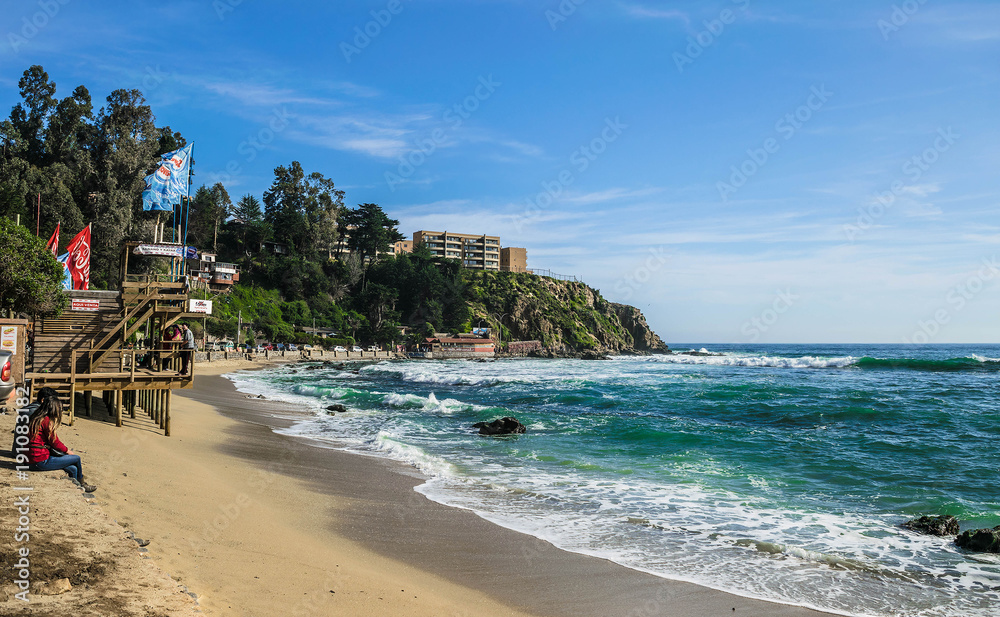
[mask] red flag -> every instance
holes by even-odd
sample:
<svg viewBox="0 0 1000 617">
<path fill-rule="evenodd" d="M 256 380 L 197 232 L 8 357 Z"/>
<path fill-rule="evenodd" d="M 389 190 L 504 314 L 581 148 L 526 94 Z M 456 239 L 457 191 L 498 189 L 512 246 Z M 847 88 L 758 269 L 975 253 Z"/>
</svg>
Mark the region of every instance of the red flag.
<svg viewBox="0 0 1000 617">
<path fill-rule="evenodd" d="M 46 247 L 54 256 L 58 256 L 59 235 L 60 231 L 60 227 L 61 223 L 57 223 L 57 227 L 49 240 Z"/>
<path fill-rule="evenodd" d="M 66 263 L 72 282 L 72 288 L 76 290 L 87 290 L 89 285 L 90 264 L 91 226 L 89 225 L 76 235 L 67 248 L 68 256 Z"/>
</svg>

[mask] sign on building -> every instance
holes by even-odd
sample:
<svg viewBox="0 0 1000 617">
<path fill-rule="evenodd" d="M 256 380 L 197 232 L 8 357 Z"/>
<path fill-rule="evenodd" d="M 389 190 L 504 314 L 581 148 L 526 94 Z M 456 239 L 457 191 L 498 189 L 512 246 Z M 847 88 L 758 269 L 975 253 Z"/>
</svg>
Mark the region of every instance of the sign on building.
<svg viewBox="0 0 1000 617">
<path fill-rule="evenodd" d="M 17 355 L 18 346 L 17 342 L 18 336 L 18 327 L 13 325 L 5 325 L 0 328 L 0 349 L 10 351 L 13 355 Z"/>
<path fill-rule="evenodd" d="M 100 303 L 98 299 L 71 298 L 71 311 L 83 311 L 98 312 L 100 308 Z"/>
<path fill-rule="evenodd" d="M 212 301 L 210 300 L 189 299 L 189 305 L 188 312 L 193 313 L 197 313 L 212 314 Z"/>
</svg>

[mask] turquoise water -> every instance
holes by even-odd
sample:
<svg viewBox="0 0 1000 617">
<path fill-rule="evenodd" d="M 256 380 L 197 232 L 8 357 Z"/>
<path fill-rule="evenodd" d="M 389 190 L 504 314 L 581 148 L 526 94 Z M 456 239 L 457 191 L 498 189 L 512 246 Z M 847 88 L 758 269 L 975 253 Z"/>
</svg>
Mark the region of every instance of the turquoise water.
<svg viewBox="0 0 1000 617">
<path fill-rule="evenodd" d="M 540 537 L 568 550 L 603 557 L 630 567 L 743 595 L 846 614 L 973 617 L 1000 614 L 1000 556 L 962 553 L 948 539 L 920 536 L 898 528 L 903 521 L 921 515 L 955 514 L 964 529 L 1000 525 L 1000 408 L 1000 347 L 996 346 L 708 346 L 711 356 L 658 356 L 607 360 L 391 361 L 352 370 L 288 368 L 230 376 L 241 390 L 287 400 L 316 411 L 315 417 L 288 430 L 341 448 L 408 461 L 429 477 L 417 490 L 442 503 L 473 510 L 486 519 Z M 472 423 L 511 414 L 528 427 L 526 435 L 501 439 L 478 437 Z M 334 401 L 348 406 L 349 413 L 330 416 L 322 409 Z"/>
</svg>

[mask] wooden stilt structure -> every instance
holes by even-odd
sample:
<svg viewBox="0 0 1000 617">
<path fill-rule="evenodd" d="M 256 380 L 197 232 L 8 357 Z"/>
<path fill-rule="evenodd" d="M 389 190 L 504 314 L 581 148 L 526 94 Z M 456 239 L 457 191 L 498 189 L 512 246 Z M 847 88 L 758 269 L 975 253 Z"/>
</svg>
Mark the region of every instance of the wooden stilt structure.
<svg viewBox="0 0 1000 617">
<path fill-rule="evenodd" d="M 170 391 L 193 387 L 194 359 L 189 357 L 189 375 L 178 374 L 182 354 L 193 354 L 193 350 L 182 350 L 163 340 L 162 332 L 182 318 L 203 317 L 201 313 L 188 313 L 189 290 L 184 272 L 184 259 L 179 256 L 171 258 L 170 274 L 128 274 L 128 256 L 139 244 L 130 242 L 124 249 L 121 262 L 121 288 L 116 291 L 67 291 L 71 304 L 61 316 L 53 318 L 41 317 L 36 319 L 34 327 L 34 350 L 31 368 L 25 374 L 31 385 L 31 397 L 42 387 L 52 387 L 59 393 L 68 412 L 68 424 L 72 424 L 76 410 L 75 399 L 79 392 L 83 397 L 85 416 L 90 417 L 93 411 L 93 392 L 100 392 L 117 426 L 122 426 L 124 416 L 134 420 L 139 407 L 169 436 Z"/>
</svg>

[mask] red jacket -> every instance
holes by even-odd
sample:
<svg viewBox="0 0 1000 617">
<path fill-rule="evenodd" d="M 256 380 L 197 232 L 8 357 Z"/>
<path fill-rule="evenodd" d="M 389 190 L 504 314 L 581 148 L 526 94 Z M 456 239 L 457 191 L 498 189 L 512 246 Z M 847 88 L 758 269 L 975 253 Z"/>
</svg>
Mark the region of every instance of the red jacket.
<svg viewBox="0 0 1000 617">
<path fill-rule="evenodd" d="M 28 457 L 29 463 L 39 463 L 50 459 L 49 447 L 64 453 L 69 450 L 49 428 L 50 419 L 46 416 L 40 423 L 38 432 L 31 440 L 29 444 L 29 452 Z"/>
</svg>

